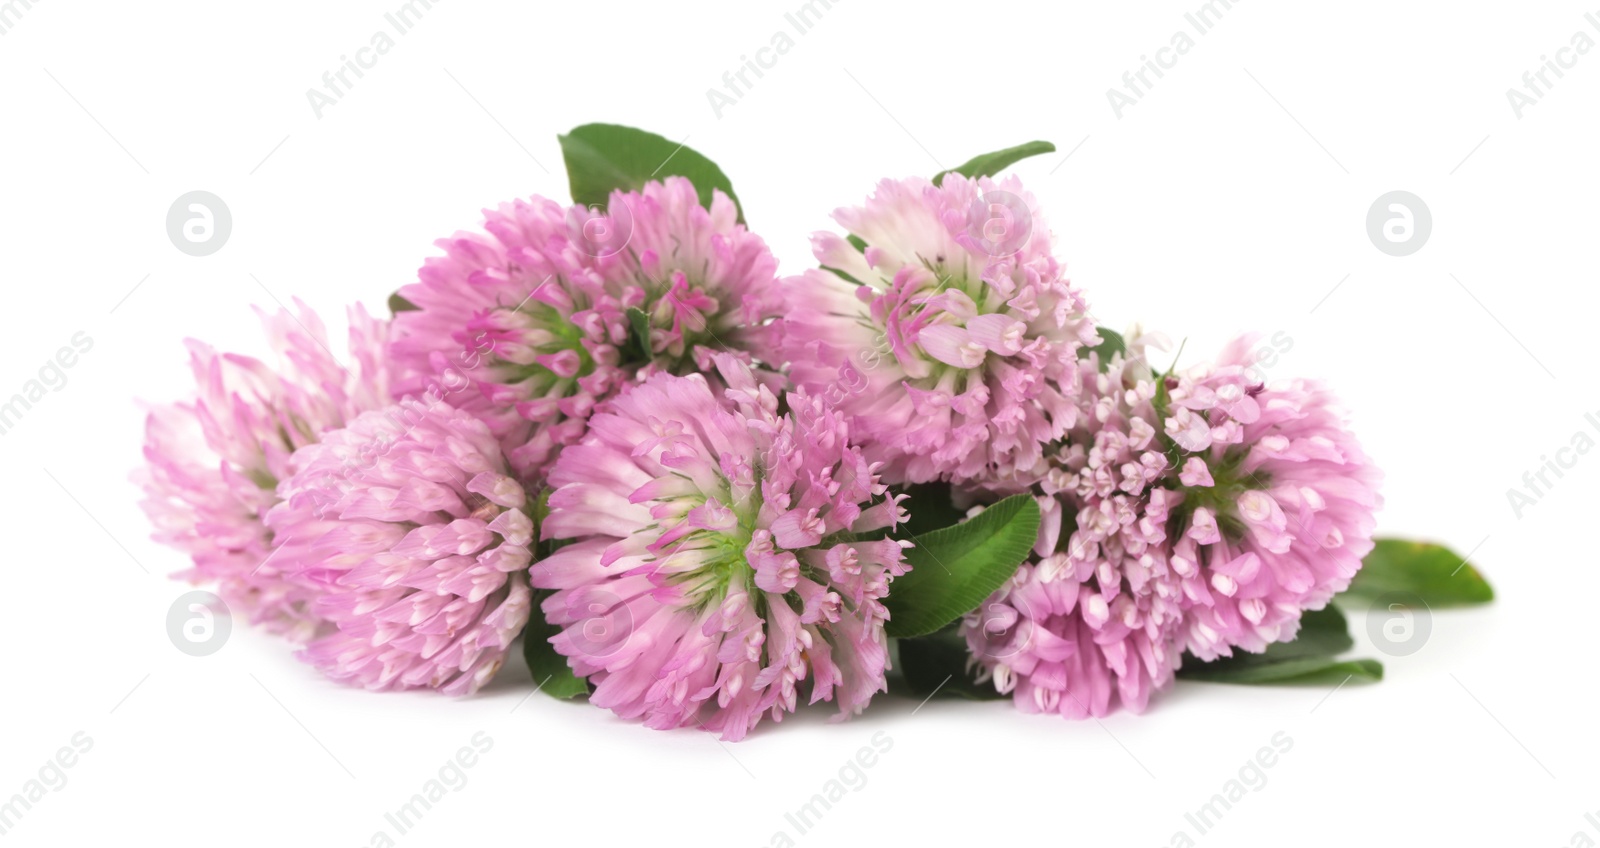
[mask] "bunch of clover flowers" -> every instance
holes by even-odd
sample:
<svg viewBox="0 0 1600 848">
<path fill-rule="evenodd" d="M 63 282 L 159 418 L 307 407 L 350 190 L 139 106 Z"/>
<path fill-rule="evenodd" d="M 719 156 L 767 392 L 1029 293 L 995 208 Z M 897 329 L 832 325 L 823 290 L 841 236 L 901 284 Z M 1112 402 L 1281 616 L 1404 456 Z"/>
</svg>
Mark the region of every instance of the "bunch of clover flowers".
<svg viewBox="0 0 1600 848">
<path fill-rule="evenodd" d="M 307 645 L 300 656 L 333 679 L 378 690 L 419 687 L 469 695 L 498 674 L 518 637 L 546 683 L 654 728 L 701 727 L 735 740 L 809 702 L 834 702 L 841 718 L 857 714 L 889 684 L 890 640 L 943 632 L 963 641 L 978 682 L 1010 695 L 1020 709 L 1079 717 L 1146 708 L 1183 663 L 1269 650 L 1348 583 L 1371 546 L 1379 478 L 1325 387 L 1306 380 L 1267 384 L 1250 370 L 1243 340 L 1213 363 L 1179 371 L 1151 367 L 1148 339 L 1101 332 L 1059 259 L 1037 200 L 996 161 L 931 178 L 884 179 L 864 201 L 833 213 L 843 232 L 813 235 L 815 267 L 779 281 L 772 251 L 746 227 L 725 175 L 679 143 L 595 124 L 567 155 L 575 203 L 532 197 L 488 210 L 481 230 L 455 234 L 392 301 L 393 322 L 352 315 L 351 364 L 335 360 L 313 315 L 281 316 L 267 326 L 277 365 L 195 346 L 196 397 L 152 414 L 142 479 L 159 538 L 191 556 L 190 579 L 214 585 L 254 619 Z M 1010 562 L 988 561 L 982 589 L 955 604 L 941 594 L 937 553 L 981 532 L 1004 536 Z M 904 501 L 920 514 L 978 505 L 989 517 L 912 536 Z M 625 173 L 644 158 L 685 166 L 696 178 Z M 591 157 L 620 137 L 657 153 L 625 149 L 597 173 Z"/>
</svg>

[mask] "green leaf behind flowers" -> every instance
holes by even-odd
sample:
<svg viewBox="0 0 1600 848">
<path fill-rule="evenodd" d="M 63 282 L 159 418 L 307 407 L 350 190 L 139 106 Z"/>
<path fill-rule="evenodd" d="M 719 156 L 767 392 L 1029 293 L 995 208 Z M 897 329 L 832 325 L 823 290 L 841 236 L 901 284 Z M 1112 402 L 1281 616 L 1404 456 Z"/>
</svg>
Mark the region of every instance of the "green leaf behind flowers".
<svg viewBox="0 0 1600 848">
<path fill-rule="evenodd" d="M 567 699 L 588 693 L 587 683 L 572 672 L 565 657 L 559 654 L 548 640 L 562 630 L 559 626 L 548 624 L 542 612 L 540 604 L 553 593 L 547 590 L 534 590 L 532 603 L 533 611 L 523 634 L 523 646 L 524 656 L 536 685 L 540 685 L 540 690 L 556 698 Z M 541 559 L 551 553 L 559 546 L 543 537 L 543 525 L 550 512 L 548 502 L 553 490 L 545 487 L 532 503 L 532 516 L 536 534 L 535 556 Z"/>
<path fill-rule="evenodd" d="M 1351 678 L 1374 683 L 1383 679 L 1383 665 L 1374 659 L 1338 660 L 1328 657 L 1303 657 L 1303 658 L 1244 664 L 1225 668 L 1211 668 L 1218 663 L 1199 664 L 1193 669 L 1186 665 L 1179 677 L 1186 679 L 1246 685 L 1339 683 Z"/>
<path fill-rule="evenodd" d="M 915 547 L 905 551 L 912 570 L 895 580 L 886 602 L 892 615 L 885 629 L 891 637 L 906 638 L 933 633 L 975 608 L 1011 576 L 1035 544 L 1041 516 L 1037 502 L 1025 493 L 1002 500 L 966 522 L 912 537 Z"/>
<path fill-rule="evenodd" d="M 1105 372 L 1113 356 L 1126 351 L 1126 343 L 1121 334 L 1103 327 L 1097 327 L 1096 331 L 1102 339 L 1101 343 L 1089 349 L 1098 355 L 1099 371 Z"/>
<path fill-rule="evenodd" d="M 901 504 L 909 514 L 909 520 L 903 525 L 905 531 L 914 537 L 930 533 L 936 530 L 957 525 L 966 519 L 966 511 L 955 506 L 953 490 L 949 483 L 929 482 L 898 487 L 896 491 L 908 497 Z"/>
<path fill-rule="evenodd" d="M 605 206 L 613 190 L 637 191 L 648 182 L 671 176 L 684 176 L 693 182 L 703 206 L 710 207 L 714 189 L 719 189 L 733 200 L 739 211 L 739 222 L 744 222 L 742 208 L 727 176 L 715 163 L 693 149 L 656 134 L 621 125 L 594 123 L 582 125 L 559 137 L 573 201 L 584 206 Z"/>
<path fill-rule="evenodd" d="M 967 665 L 970 656 L 967 643 L 958 624 L 952 624 L 932 634 L 912 639 L 898 640 L 899 661 L 898 665 L 911 695 L 925 699 L 934 695 L 959 697 L 971 700 L 991 700 L 1003 698 L 991 682 L 978 683 Z"/>
<path fill-rule="evenodd" d="M 649 317 L 643 310 L 636 307 L 628 307 L 625 311 L 632 333 L 632 340 L 638 347 L 638 354 L 641 360 L 647 361 L 652 358 L 651 338 Z"/>
<path fill-rule="evenodd" d="M 1393 595 L 1413 595 L 1431 608 L 1485 604 L 1493 600 L 1494 592 L 1489 583 L 1466 558 L 1441 545 L 1396 539 L 1379 539 L 1347 591 L 1338 597 L 1370 601 Z"/>
<path fill-rule="evenodd" d="M 1372 681 L 1382 680 L 1383 668 L 1379 661 L 1368 659 L 1340 660 L 1335 657 L 1354 646 L 1345 617 L 1335 606 L 1330 605 L 1321 610 L 1306 611 L 1302 616 L 1299 633 L 1293 641 L 1275 643 L 1259 654 L 1237 650 L 1232 657 L 1223 658 L 1207 663 L 1187 654 L 1177 676 L 1183 679 L 1240 684 L 1305 684 L 1344 680 L 1350 678 Z"/>
<path fill-rule="evenodd" d="M 523 633 L 523 644 L 524 656 L 535 684 L 546 694 L 559 699 L 568 699 L 588 693 L 587 683 L 572 672 L 565 657 L 557 652 L 549 640 L 563 629 L 548 623 L 539 606 L 552 593 L 547 590 L 535 590 L 533 597 L 533 612 Z"/>
<path fill-rule="evenodd" d="M 940 172 L 933 177 L 934 185 L 940 185 L 947 174 L 956 173 L 972 178 L 992 176 L 1020 160 L 1042 154 L 1054 152 L 1056 148 L 1052 143 L 1044 141 L 1033 141 L 998 151 L 981 154 L 954 168 Z"/>
<path fill-rule="evenodd" d="M 403 297 L 397 291 L 389 297 L 387 304 L 392 314 L 396 315 L 402 312 L 419 310 L 420 308 Z"/>
</svg>

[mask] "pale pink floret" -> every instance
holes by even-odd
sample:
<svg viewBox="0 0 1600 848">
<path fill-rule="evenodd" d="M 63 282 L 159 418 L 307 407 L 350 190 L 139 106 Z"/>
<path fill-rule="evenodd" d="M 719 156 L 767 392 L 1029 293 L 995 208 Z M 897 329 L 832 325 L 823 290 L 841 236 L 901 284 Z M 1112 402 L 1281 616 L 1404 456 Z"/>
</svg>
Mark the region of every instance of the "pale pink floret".
<svg viewBox="0 0 1600 848">
<path fill-rule="evenodd" d="M 277 500 L 275 488 L 289 473 L 290 454 L 361 413 L 390 403 L 387 365 L 384 355 L 389 326 L 358 307 L 351 309 L 347 366 L 331 353 L 324 325 L 308 307 L 296 301 L 297 314 L 285 311 L 270 316 L 258 310 L 277 361 L 269 363 L 238 354 L 220 353 L 200 341 L 187 341 L 197 392 L 193 399 L 153 408 L 146 420 L 145 466 L 133 475 L 144 491 L 143 507 L 155 527 L 154 539 L 189 554 L 194 567 L 179 575 L 195 583 L 211 585 L 235 613 L 298 640 L 311 636 L 317 620 L 308 608 L 310 593 L 286 581 L 280 564 L 270 558 L 272 535 L 261 519 Z"/>
<path fill-rule="evenodd" d="M 862 207 L 839 209 L 833 215 L 865 248 L 831 232 L 813 235 L 814 254 L 823 267 L 784 281 L 789 305 L 774 359 L 786 362 L 796 383 L 837 402 L 847 413 L 871 460 L 884 462 L 884 478 L 892 483 L 944 480 L 1011 492 L 1027 488 L 1045 472 L 1048 445 L 1062 437 L 1078 416 L 1072 372 L 1081 347 L 1099 342 L 1081 297 L 1051 254 L 1051 236 L 1033 198 L 1014 177 L 1000 181 L 947 174 L 939 187 L 924 179 L 884 180 Z"/>
<path fill-rule="evenodd" d="M 524 490 L 513 478 L 494 437 L 482 422 L 443 403 L 411 400 L 366 414 L 293 455 L 294 474 L 279 489 L 284 500 L 269 513 L 265 522 L 277 536 L 276 562 L 293 580 L 314 592 L 313 612 L 326 624 L 301 655 L 329 676 L 371 689 L 430 687 L 452 694 L 471 694 L 496 674 L 510 645 L 528 621 L 532 597 L 526 579 L 534 531 Z"/>
<path fill-rule="evenodd" d="M 845 419 L 815 397 L 789 394 L 790 415 L 778 415 L 778 398 L 734 357 L 719 354 L 715 362 L 728 389 L 720 398 L 703 376 L 658 374 L 619 397 L 593 417 L 585 442 L 565 450 L 552 472 L 547 537 L 574 541 L 531 567 L 534 586 L 556 590 L 542 605 L 548 620 L 564 629 L 550 641 L 594 687 L 590 701 L 654 728 L 702 727 L 739 740 L 769 711 L 775 721 L 794 709 L 807 684 L 810 702 L 837 700 L 843 717 L 857 713 L 886 685 L 885 597 L 892 579 L 906 571 L 900 542 L 850 541 L 844 535 L 895 526 L 905 516 L 858 450 L 849 445 Z"/>
</svg>

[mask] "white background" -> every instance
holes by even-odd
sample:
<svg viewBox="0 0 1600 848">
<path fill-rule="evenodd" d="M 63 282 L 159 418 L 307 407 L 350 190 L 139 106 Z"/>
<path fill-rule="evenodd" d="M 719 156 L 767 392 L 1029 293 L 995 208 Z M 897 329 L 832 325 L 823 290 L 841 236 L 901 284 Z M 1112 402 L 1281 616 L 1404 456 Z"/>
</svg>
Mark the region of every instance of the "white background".
<svg viewBox="0 0 1600 848">
<path fill-rule="evenodd" d="M 4 839 L 22 845 L 119 844 L 151 832 L 174 844 L 361 846 L 479 730 L 494 747 L 399 845 L 762 845 L 877 732 L 894 747 L 798 844 L 1168 844 L 1180 829 L 1201 844 L 1569 844 L 1600 805 L 1594 713 L 1595 496 L 1600 456 L 1585 457 L 1519 519 L 1505 493 L 1571 440 L 1600 402 L 1593 376 L 1599 50 L 1583 57 L 1519 120 L 1504 93 L 1581 30 L 1600 41 L 1583 4 L 1238 3 L 1120 120 L 1105 93 L 1171 38 L 1200 0 L 1130 4 L 838 2 L 738 103 L 715 116 L 705 92 L 771 40 L 799 0 L 715 4 L 440 2 L 319 120 L 305 93 L 380 30 L 399 0 L 259 3 L 38 1 L 0 37 L 1 397 L 16 391 L 78 330 L 95 340 L 69 378 L 0 438 L 6 539 L 0 621 L 5 663 L 0 799 L 16 791 L 79 730 L 95 745 Z M 1084 722 L 1022 715 L 1006 705 L 882 698 L 864 718 L 839 726 L 810 711 L 727 747 L 700 731 L 650 732 L 591 707 L 532 697 L 526 669 L 513 666 L 477 698 L 365 693 L 327 683 L 275 641 L 240 626 L 220 653 L 197 660 L 172 648 L 164 628 L 182 557 L 152 543 L 126 474 L 138 463 L 142 400 L 173 400 L 188 389 L 182 337 L 263 353 L 250 306 L 301 296 L 341 329 L 345 302 L 379 308 L 445 234 L 477 224 L 481 207 L 532 193 L 567 198 L 556 134 L 586 121 L 627 122 L 687 143 L 720 163 L 787 272 L 809 264 L 806 235 L 882 177 L 932 173 L 983 152 L 1042 137 L 1061 149 L 1017 168 L 1049 214 L 1061 256 L 1109 326 L 1137 321 L 1189 340 L 1184 362 L 1198 361 L 1239 330 L 1285 331 L 1294 344 L 1270 374 L 1325 377 L 1344 397 L 1366 446 L 1387 472 L 1382 532 L 1448 542 L 1494 580 L 1501 599 L 1486 610 L 1434 613 L 1427 646 L 1403 659 L 1376 652 L 1357 618 L 1358 653 L 1386 660 L 1387 681 L 1335 690 L 1181 684 L 1146 713 Z M 233 210 L 232 240 L 209 258 L 180 254 L 164 232 L 168 205 L 194 188 L 217 193 Z M 1381 254 L 1365 234 L 1367 207 L 1393 189 L 1413 191 L 1432 208 L 1432 239 L 1409 258 Z M 1280 730 L 1295 746 L 1203 837 L 1185 821 Z"/>
</svg>

